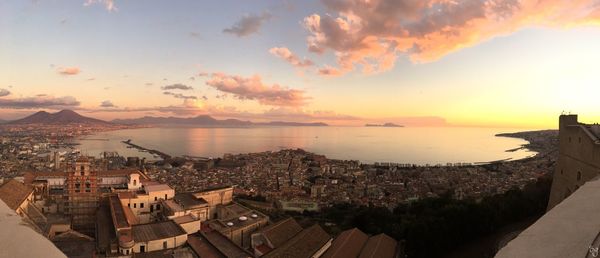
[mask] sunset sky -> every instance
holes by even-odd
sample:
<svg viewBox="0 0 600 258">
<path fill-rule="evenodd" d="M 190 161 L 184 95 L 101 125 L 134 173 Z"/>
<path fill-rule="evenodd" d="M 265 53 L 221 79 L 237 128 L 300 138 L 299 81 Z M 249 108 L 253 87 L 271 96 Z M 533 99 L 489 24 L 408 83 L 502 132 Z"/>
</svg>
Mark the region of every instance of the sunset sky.
<svg viewBox="0 0 600 258">
<path fill-rule="evenodd" d="M 0 119 L 16 119 L 40 110 L 54 111 L 69 108 L 88 116 L 109 120 L 147 116 L 173 116 L 188 117 L 206 114 L 219 118 L 233 118 L 256 121 L 278 120 L 307 122 L 318 121 L 336 125 L 393 122 L 411 125 L 555 128 L 560 112 L 578 113 L 584 122 L 600 122 L 600 60 L 600 1 L 584 0 L 419 0 L 225 1 L 47 0 L 9 0 L 0 2 Z"/>
</svg>

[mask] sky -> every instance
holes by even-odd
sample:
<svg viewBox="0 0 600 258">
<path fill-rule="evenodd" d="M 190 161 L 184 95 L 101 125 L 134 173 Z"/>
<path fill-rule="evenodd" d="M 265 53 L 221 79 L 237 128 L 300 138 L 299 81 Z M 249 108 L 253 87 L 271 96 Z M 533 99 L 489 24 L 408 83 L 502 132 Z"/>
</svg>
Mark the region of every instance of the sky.
<svg viewBox="0 0 600 258">
<path fill-rule="evenodd" d="M 458 126 L 556 128 L 560 113 L 578 113 L 584 122 L 600 122 L 600 109 L 596 101 L 600 79 L 597 65 L 600 55 L 600 0 L 373 0 L 269 1 L 248 0 L 196 1 L 77 0 L 9 0 L 0 2 L 0 120 L 17 119 L 41 110 L 52 111 L 71 109 L 88 116 L 107 120 L 148 116 L 194 117 L 199 115 L 257 121 L 325 122 L 332 125 L 356 125 L 391 122 L 411 126 Z"/>
</svg>

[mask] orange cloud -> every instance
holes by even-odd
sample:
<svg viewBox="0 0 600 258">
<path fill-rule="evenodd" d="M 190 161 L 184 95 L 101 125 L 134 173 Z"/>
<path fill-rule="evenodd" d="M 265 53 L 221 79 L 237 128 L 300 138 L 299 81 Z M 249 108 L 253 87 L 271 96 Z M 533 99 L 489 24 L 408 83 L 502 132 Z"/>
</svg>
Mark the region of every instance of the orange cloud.
<svg viewBox="0 0 600 258">
<path fill-rule="evenodd" d="M 63 67 L 58 69 L 58 73 L 64 75 L 76 75 L 80 73 L 82 71 L 77 67 Z"/>
<path fill-rule="evenodd" d="M 600 7 L 595 0 L 474 0 L 469 1 L 433 0 L 414 1 L 410 0 L 322 0 L 327 8 L 335 12 L 337 16 L 312 14 L 304 19 L 304 26 L 310 33 L 307 42 L 309 51 L 317 53 L 333 52 L 337 58 L 337 68 L 329 67 L 321 69 L 323 76 L 335 71 L 339 74 L 347 73 L 360 67 L 363 73 L 374 73 L 386 71 L 392 68 L 398 56 L 406 54 L 413 62 L 418 63 L 435 61 L 449 53 L 471 46 L 500 35 L 507 35 L 527 26 L 566 27 L 600 24 Z"/>
<path fill-rule="evenodd" d="M 314 64 L 311 60 L 307 59 L 306 58 L 302 60 L 296 55 L 291 52 L 288 48 L 284 47 L 274 47 L 269 50 L 270 53 L 286 61 L 296 67 L 301 67 L 299 68 L 312 66 Z"/>
<path fill-rule="evenodd" d="M 309 97 L 305 96 L 305 92 L 300 90 L 292 89 L 277 84 L 269 85 L 263 83 L 261 78 L 258 74 L 251 77 L 245 77 L 234 75 L 229 75 L 222 73 L 212 73 L 210 79 L 206 81 L 206 84 L 213 87 L 222 92 L 231 94 L 237 98 L 243 100 L 256 100 L 261 104 L 275 106 L 301 106 L 305 105 Z"/>
</svg>

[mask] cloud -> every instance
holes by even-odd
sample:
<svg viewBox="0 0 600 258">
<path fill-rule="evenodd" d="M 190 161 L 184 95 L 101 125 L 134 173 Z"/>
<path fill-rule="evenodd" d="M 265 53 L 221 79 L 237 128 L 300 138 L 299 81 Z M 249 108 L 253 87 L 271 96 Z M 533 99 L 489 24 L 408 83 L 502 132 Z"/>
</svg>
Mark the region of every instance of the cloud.
<svg viewBox="0 0 600 258">
<path fill-rule="evenodd" d="M 324 67 L 319 69 L 318 72 L 320 75 L 327 76 L 338 76 L 343 75 L 343 72 L 336 68 L 327 65 Z"/>
<path fill-rule="evenodd" d="M 224 29 L 222 32 L 232 34 L 238 37 L 244 37 L 258 32 L 265 21 L 270 20 L 271 16 L 267 11 L 261 15 L 256 15 L 252 14 L 243 16 L 242 18 L 229 28 Z"/>
<path fill-rule="evenodd" d="M 189 36 L 193 38 L 201 39 L 201 34 L 197 32 L 189 32 Z"/>
<path fill-rule="evenodd" d="M 81 104 L 78 100 L 71 96 L 57 97 L 50 96 L 41 94 L 33 97 L 18 98 L 14 99 L 10 99 L 0 98 L 0 108 L 25 109 L 52 108 L 57 109 L 78 107 Z"/>
<path fill-rule="evenodd" d="M 386 71 L 392 68 L 399 56 L 407 56 L 413 63 L 419 63 L 435 61 L 450 53 L 472 46 L 497 36 L 507 35 L 525 27 L 537 26 L 554 27 L 568 27 L 582 25 L 600 25 L 600 6 L 596 0 L 469 0 L 461 1 L 439 0 L 321 0 L 331 14 L 325 15 L 313 14 L 304 18 L 303 24 L 310 34 L 307 39 L 308 50 L 319 54 L 330 52 L 335 53 L 338 73 L 345 73 L 358 69 L 367 74 Z"/>
<path fill-rule="evenodd" d="M 261 104 L 275 106 L 301 106 L 305 105 L 309 97 L 305 96 L 305 92 L 300 90 L 292 89 L 277 84 L 269 85 L 263 83 L 259 75 L 255 75 L 251 77 L 245 77 L 234 75 L 229 75 L 222 73 L 212 73 L 209 80 L 206 81 L 206 84 L 222 92 L 229 93 L 241 100 L 256 100 Z"/>
<path fill-rule="evenodd" d="M 199 99 L 195 96 L 187 96 L 182 94 L 169 92 L 170 91 L 166 91 L 162 93 L 165 95 L 170 95 L 176 98 L 183 99 L 195 99 L 193 100 Z"/>
<path fill-rule="evenodd" d="M 162 87 L 161 88 L 161 89 L 166 90 L 193 90 L 193 87 L 178 83 L 178 84 L 167 85 Z"/>
<path fill-rule="evenodd" d="M 269 50 L 270 53 L 286 61 L 296 67 L 308 67 L 314 65 L 314 64 L 311 60 L 307 59 L 306 58 L 302 60 L 297 56 L 291 52 L 288 48 L 284 47 L 274 47 Z"/>
<path fill-rule="evenodd" d="M 0 97 L 2 97 L 10 95 L 11 93 L 9 90 L 5 89 L 0 89 Z"/>
<path fill-rule="evenodd" d="M 106 100 L 101 102 L 100 107 L 105 108 L 112 108 L 116 107 L 110 100 Z"/>
<path fill-rule="evenodd" d="M 119 10 L 115 7 L 114 0 L 86 0 L 86 3 L 85 1 L 84 6 L 88 6 L 96 4 L 100 4 L 105 6 L 104 7 L 110 12 Z"/>
<path fill-rule="evenodd" d="M 80 73 L 82 71 L 77 67 L 62 67 L 57 69 L 57 72 L 62 75 L 76 75 Z"/>
</svg>

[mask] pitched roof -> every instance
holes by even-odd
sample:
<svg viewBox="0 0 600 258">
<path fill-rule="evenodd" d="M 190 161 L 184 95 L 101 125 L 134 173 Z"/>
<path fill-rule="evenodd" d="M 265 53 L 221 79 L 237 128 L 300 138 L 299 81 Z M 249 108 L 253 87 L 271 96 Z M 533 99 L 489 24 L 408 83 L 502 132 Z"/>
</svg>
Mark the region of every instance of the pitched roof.
<svg viewBox="0 0 600 258">
<path fill-rule="evenodd" d="M 162 222 L 148 224 L 134 225 L 132 226 L 133 236 L 135 242 L 144 242 L 174 237 L 187 234 L 179 225 L 172 221 L 166 221 Z"/>
<path fill-rule="evenodd" d="M 196 198 L 192 193 L 187 192 L 187 193 L 176 193 L 173 199 L 183 208 L 188 209 L 193 209 L 201 207 L 205 207 L 209 205 L 208 204 L 205 200 L 201 198 Z"/>
<path fill-rule="evenodd" d="M 13 210 L 17 210 L 18 208 L 33 191 L 33 189 L 31 186 L 27 186 L 17 180 L 11 179 L 0 186 L 0 199 L 6 203 L 8 207 Z"/>
<path fill-rule="evenodd" d="M 395 257 L 398 242 L 394 239 L 382 233 L 378 235 L 370 237 L 369 239 L 363 248 L 359 257 L 360 258 L 391 258 Z"/>
<path fill-rule="evenodd" d="M 344 231 L 338 235 L 332 243 L 331 247 L 324 253 L 323 258 L 335 258 L 358 257 L 365 244 L 369 238 L 367 235 L 357 228 L 354 228 L 349 230 Z"/>
<path fill-rule="evenodd" d="M 197 255 L 201 257 L 212 258 L 225 258 L 227 257 L 218 250 L 218 249 L 208 242 L 208 240 L 200 235 L 188 235 L 188 243 Z"/>
<path fill-rule="evenodd" d="M 252 254 L 233 242 L 231 240 L 215 230 L 208 230 L 210 231 L 199 232 L 200 236 L 201 236 L 205 239 L 223 255 L 229 258 L 244 258 L 253 257 Z"/>
<path fill-rule="evenodd" d="M 164 191 L 173 190 L 169 185 L 165 184 L 153 184 L 155 185 L 150 185 L 144 186 L 145 190 L 147 193 L 159 191 Z"/>
<path fill-rule="evenodd" d="M 310 257 L 314 254 L 331 240 L 331 238 L 317 223 L 299 233 L 280 247 L 275 249 L 262 257 L 267 258 L 303 258 Z"/>
<path fill-rule="evenodd" d="M 282 245 L 297 234 L 301 232 L 302 228 L 296 221 L 296 220 L 290 217 L 268 226 L 261 230 L 260 231 L 275 248 L 276 248 Z"/>
</svg>

